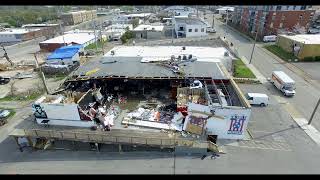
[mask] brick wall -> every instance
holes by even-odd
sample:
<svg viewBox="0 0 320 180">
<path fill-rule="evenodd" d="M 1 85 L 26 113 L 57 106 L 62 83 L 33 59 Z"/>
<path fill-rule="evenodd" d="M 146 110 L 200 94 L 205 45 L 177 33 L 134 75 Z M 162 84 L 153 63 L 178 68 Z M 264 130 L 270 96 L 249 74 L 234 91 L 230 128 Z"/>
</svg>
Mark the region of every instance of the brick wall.
<svg viewBox="0 0 320 180">
<path fill-rule="evenodd" d="M 259 24 L 259 29 L 263 31 L 259 31 L 258 36 L 260 38 L 266 35 L 277 34 L 277 33 L 279 29 L 283 29 L 290 31 L 292 31 L 295 25 L 300 24 L 298 25 L 305 27 L 307 31 L 309 27 L 312 20 L 312 14 L 316 11 L 314 10 L 306 10 L 284 11 L 268 11 L 267 14 L 266 19 L 266 23 L 264 26 L 259 22 L 263 16 L 263 10 L 258 10 L 260 11 L 256 11 L 255 20 L 255 30 L 257 30 Z M 255 36 L 250 32 L 249 27 L 249 20 L 250 16 L 248 8 L 244 8 L 241 17 L 239 30 L 243 32 L 252 36 Z M 275 12 L 274 19 L 273 21 L 272 19 L 273 15 Z M 281 22 L 282 24 L 282 28 L 281 27 Z M 284 20 L 283 18 L 284 15 Z"/>
</svg>

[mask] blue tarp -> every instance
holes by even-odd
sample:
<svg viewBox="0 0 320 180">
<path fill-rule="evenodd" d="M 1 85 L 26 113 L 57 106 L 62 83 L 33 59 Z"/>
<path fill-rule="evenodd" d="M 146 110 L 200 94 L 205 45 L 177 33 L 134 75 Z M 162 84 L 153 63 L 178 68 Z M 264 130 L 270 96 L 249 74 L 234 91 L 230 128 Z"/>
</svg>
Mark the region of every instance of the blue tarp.
<svg viewBox="0 0 320 180">
<path fill-rule="evenodd" d="M 77 53 L 78 53 L 82 46 L 80 45 L 73 45 L 71 46 L 65 46 L 55 50 L 54 52 L 47 57 L 47 60 L 58 59 L 64 59 L 71 58 Z"/>
</svg>

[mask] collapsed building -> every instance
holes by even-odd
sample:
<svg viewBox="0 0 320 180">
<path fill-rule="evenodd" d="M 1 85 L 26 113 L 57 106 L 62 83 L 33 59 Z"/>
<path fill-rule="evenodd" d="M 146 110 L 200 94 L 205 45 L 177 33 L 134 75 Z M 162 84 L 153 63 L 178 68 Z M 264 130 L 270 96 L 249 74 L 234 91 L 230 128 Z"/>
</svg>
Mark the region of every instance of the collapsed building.
<svg viewBox="0 0 320 180">
<path fill-rule="evenodd" d="M 111 50 L 100 59 L 81 66 L 74 72 L 69 77 L 61 90 L 52 95 L 47 95 L 40 98 L 33 104 L 33 110 L 36 122 L 32 121 L 26 121 L 10 135 L 17 137 L 43 137 L 49 139 L 59 139 L 90 142 L 104 143 L 156 145 L 163 147 L 184 146 L 203 149 L 209 149 L 215 146 L 217 139 L 243 139 L 251 112 L 251 108 L 239 88 L 230 76 L 224 65 L 233 58 L 225 48 L 166 46 L 145 47 L 141 46 L 120 46 Z"/>
</svg>

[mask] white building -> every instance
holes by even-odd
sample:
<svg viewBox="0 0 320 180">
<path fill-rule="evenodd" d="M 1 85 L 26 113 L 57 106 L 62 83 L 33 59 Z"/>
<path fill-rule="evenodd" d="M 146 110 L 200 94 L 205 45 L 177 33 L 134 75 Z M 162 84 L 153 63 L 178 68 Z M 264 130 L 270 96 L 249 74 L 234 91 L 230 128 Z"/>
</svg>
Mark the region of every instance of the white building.
<svg viewBox="0 0 320 180">
<path fill-rule="evenodd" d="M 159 39 L 163 36 L 164 26 L 162 25 L 140 25 L 133 30 L 132 30 L 135 35 L 136 38 L 140 39 Z"/>
<path fill-rule="evenodd" d="M 94 33 L 73 33 L 69 34 L 64 34 L 64 35 L 53 38 L 39 43 L 41 51 L 42 50 L 43 50 L 51 52 L 60 47 L 68 45 L 81 45 L 84 47 L 89 46 L 87 45 L 94 43 L 96 39 L 97 41 L 99 36 L 95 36 Z"/>
<path fill-rule="evenodd" d="M 184 6 L 171 6 L 163 10 L 169 13 L 173 13 L 175 17 L 176 16 L 188 16 L 192 14 L 196 14 L 196 9 L 190 7 Z"/>
<path fill-rule="evenodd" d="M 225 14 L 227 14 L 227 12 L 234 12 L 234 7 L 230 7 L 226 6 L 224 7 L 218 8 L 217 11 L 218 11 L 220 15 Z"/>
<path fill-rule="evenodd" d="M 133 20 L 137 19 L 139 20 L 139 24 L 141 24 L 145 19 L 149 18 L 152 13 L 141 13 L 139 14 L 129 14 L 116 16 L 112 21 L 113 24 L 127 24 L 131 22 Z"/>
<path fill-rule="evenodd" d="M 133 29 L 133 25 L 131 24 L 113 24 L 105 28 L 105 32 L 104 32 L 108 39 L 114 41 L 119 41 L 121 37 L 126 31 L 127 29 L 131 30 Z"/>
<path fill-rule="evenodd" d="M 173 23 L 175 27 L 175 30 L 177 38 L 186 37 L 196 37 L 207 36 L 207 34 L 206 30 L 207 24 L 201 20 L 196 18 L 177 18 L 177 17 L 173 19 Z"/>
<path fill-rule="evenodd" d="M 22 28 L 24 29 L 6 29 L 5 31 L 1 31 L 0 34 L 0 43 L 4 43 L 19 42 L 31 39 L 38 36 L 35 33 L 41 29 L 28 29 Z"/>
</svg>

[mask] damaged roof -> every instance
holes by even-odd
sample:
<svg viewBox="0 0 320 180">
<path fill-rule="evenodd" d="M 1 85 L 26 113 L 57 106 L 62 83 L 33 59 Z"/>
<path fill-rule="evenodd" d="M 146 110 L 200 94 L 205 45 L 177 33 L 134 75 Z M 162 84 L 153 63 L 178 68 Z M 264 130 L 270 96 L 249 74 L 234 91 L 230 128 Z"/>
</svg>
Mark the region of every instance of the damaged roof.
<svg viewBox="0 0 320 180">
<path fill-rule="evenodd" d="M 118 76 L 129 78 L 181 78 L 181 75 L 173 72 L 170 68 L 159 65 L 156 63 L 141 63 L 142 57 L 102 57 L 102 58 L 88 63 L 79 67 L 72 75 L 74 77 L 78 77 L 80 76 L 92 78 L 100 78 L 113 76 L 117 77 Z M 180 68 L 184 74 L 184 77 L 200 77 L 218 79 L 228 79 L 224 74 L 220 68 L 218 63 L 198 61 L 192 62 L 185 62 L 179 65 Z"/>
</svg>

